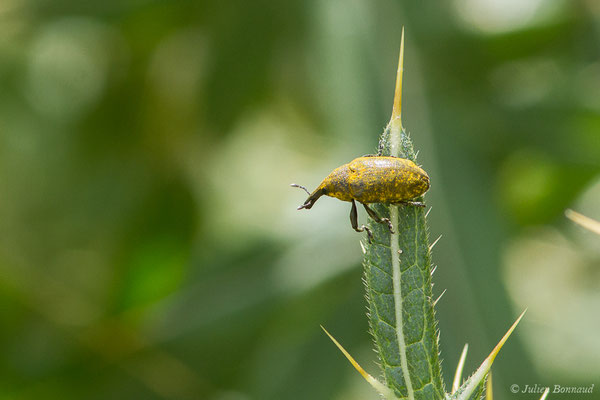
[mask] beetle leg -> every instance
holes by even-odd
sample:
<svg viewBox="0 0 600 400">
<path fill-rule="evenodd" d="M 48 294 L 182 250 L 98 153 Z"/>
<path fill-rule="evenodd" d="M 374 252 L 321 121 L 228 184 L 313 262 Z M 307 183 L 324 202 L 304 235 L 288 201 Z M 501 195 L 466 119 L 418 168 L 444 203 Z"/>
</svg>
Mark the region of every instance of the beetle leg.
<svg viewBox="0 0 600 400">
<path fill-rule="evenodd" d="M 369 216 L 373 219 L 378 223 L 385 224 L 387 224 L 389 229 L 390 233 L 394 233 L 393 228 L 391 221 L 387 218 L 382 218 L 372 209 L 364 203 L 362 203 Z"/>
<path fill-rule="evenodd" d="M 419 207 L 423 207 L 427 206 L 425 204 L 421 202 L 409 201 L 402 201 L 394 204 L 410 205 Z"/>
<path fill-rule="evenodd" d="M 373 237 L 372 233 L 370 229 L 364 225 L 362 225 L 359 229 L 358 225 L 358 221 L 357 208 L 354 200 L 352 200 L 352 205 L 350 215 L 351 226 L 355 231 L 360 232 L 366 231 L 368 236 L 369 243 L 372 243 L 372 237 Z"/>
<path fill-rule="evenodd" d="M 382 156 L 384 148 L 384 141 L 382 140 L 380 140 L 378 146 L 378 151 L 377 156 Z"/>
</svg>

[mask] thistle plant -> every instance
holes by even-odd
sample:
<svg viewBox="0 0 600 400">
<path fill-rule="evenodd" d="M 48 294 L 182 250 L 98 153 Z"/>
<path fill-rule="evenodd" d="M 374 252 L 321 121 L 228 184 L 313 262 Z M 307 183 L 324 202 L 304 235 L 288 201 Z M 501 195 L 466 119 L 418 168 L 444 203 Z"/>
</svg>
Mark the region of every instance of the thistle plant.
<svg viewBox="0 0 600 400">
<path fill-rule="evenodd" d="M 393 229 L 379 223 L 371 222 L 368 227 L 372 233 L 372 240 L 360 242 L 364 255 L 364 279 L 368 302 L 370 327 L 382 371 L 382 380 L 377 379 L 367 373 L 329 333 L 325 331 L 352 364 L 378 393 L 386 399 L 429 400 L 451 399 L 456 400 L 481 399 L 485 395 L 488 399 L 492 399 L 491 378 L 487 380 L 494 359 L 525 313 L 521 314 L 478 369 L 462 383 L 462 371 L 468 347 L 463 350 L 450 393 L 446 392 L 439 357 L 439 333 L 434 308 L 437 301 L 432 294 L 432 277 L 434 270 L 431 259 L 431 251 L 435 243 L 431 244 L 426 220 L 428 211 L 421 207 L 387 204 L 378 204 L 373 207 L 380 217 L 389 219 Z M 389 123 L 380 138 L 380 151 L 382 155 L 405 158 L 417 163 L 417 156 L 411 140 L 402 125 L 402 88 L 404 45 L 404 30 L 402 35 L 392 115 Z M 414 200 L 424 202 L 422 197 Z"/>
</svg>

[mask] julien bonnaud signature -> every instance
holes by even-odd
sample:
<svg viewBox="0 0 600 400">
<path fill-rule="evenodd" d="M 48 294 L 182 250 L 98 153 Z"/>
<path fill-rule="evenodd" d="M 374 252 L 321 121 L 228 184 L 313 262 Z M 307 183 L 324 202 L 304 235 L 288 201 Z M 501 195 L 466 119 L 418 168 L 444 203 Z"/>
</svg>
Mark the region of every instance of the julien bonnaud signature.
<svg viewBox="0 0 600 400">
<path fill-rule="evenodd" d="M 510 388 L 511 392 L 516 393 L 527 393 L 542 394 L 548 389 L 550 393 L 559 394 L 564 394 L 569 393 L 573 394 L 577 393 L 578 394 L 593 393 L 593 391 L 595 384 L 584 386 L 565 386 L 557 384 L 549 386 L 540 385 L 536 384 L 532 385 L 526 384 L 522 387 L 516 384 L 512 384 Z"/>
</svg>

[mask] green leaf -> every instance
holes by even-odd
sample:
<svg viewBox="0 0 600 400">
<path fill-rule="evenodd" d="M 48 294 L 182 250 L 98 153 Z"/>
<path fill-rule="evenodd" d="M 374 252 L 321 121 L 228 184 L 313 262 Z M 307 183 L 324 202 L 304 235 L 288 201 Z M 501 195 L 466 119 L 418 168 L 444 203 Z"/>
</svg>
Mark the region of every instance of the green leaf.
<svg viewBox="0 0 600 400">
<path fill-rule="evenodd" d="M 391 219 L 395 233 L 391 234 L 387 226 L 371 222 L 370 227 L 373 233 L 372 243 L 363 243 L 365 279 L 369 307 L 370 326 L 378 353 L 386 385 L 393 389 L 399 398 L 414 399 L 444 399 L 444 390 L 440 367 L 437 331 L 432 295 L 430 244 L 425 211 L 422 207 L 378 204 L 374 207 L 379 215 Z M 401 97 L 403 61 L 403 43 L 402 39 L 394 105 L 391 121 L 380 139 L 381 154 L 405 158 L 416 161 L 416 156 L 410 139 L 402 127 L 401 120 Z"/>
<path fill-rule="evenodd" d="M 445 394 L 439 359 L 438 331 L 434 308 L 436 302 L 432 298 L 432 273 L 429 237 L 425 209 L 412 204 L 404 206 L 389 204 L 378 204 L 373 207 L 380 217 L 388 218 L 393 228 L 393 232 L 385 225 L 370 221 L 372 239 L 367 243 L 363 243 L 365 283 L 369 305 L 370 327 L 378 353 L 386 385 L 401 399 L 416 400 L 434 400 L 447 399 L 458 400 L 481 399 L 484 393 L 486 377 L 496 356 L 525 313 L 520 316 L 477 370 L 459 387 L 467 346 L 463 351 L 455 377 L 451 394 Z M 404 41 L 402 37 L 392 117 L 380 139 L 380 154 L 409 159 L 416 163 L 417 156 L 411 140 L 402 126 L 401 114 Z M 419 203 L 425 203 L 422 197 L 415 199 Z"/>
<path fill-rule="evenodd" d="M 364 244 L 365 253 L 364 262 L 366 287 L 369 301 L 370 325 L 382 366 L 386 383 L 402 398 L 413 399 L 439 399 L 445 396 L 441 377 L 436 323 L 432 299 L 431 258 L 429 246 L 429 236 L 423 208 L 414 206 L 399 206 L 378 204 L 374 207 L 379 215 L 390 218 L 395 233 L 391 234 L 386 225 L 370 223 L 374 241 Z M 415 160 L 415 155 L 409 138 L 403 129 L 399 156 Z M 389 126 L 384 133 L 383 142 L 384 154 L 391 154 L 388 138 L 392 130 Z"/>
</svg>

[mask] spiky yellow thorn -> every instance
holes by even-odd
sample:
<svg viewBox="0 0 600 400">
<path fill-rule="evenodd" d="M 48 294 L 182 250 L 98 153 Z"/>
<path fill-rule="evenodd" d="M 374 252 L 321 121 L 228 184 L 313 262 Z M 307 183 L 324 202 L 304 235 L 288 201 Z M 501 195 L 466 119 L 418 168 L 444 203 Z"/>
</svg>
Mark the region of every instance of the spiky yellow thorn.
<svg viewBox="0 0 600 400">
<path fill-rule="evenodd" d="M 600 235 L 600 221 L 597 221 L 570 209 L 566 209 L 565 212 L 566 217 L 570 219 L 574 222 L 583 227 L 599 235 Z"/>
<path fill-rule="evenodd" d="M 433 303 L 434 308 L 435 307 L 439 301 L 443 296 L 446 293 L 447 289 L 444 289 L 444 290 Z"/>
<path fill-rule="evenodd" d="M 431 252 L 434 247 L 442 237 L 442 235 L 439 235 L 437 239 L 429 246 L 429 249 Z"/>
<path fill-rule="evenodd" d="M 492 379 L 492 372 L 490 371 L 487 378 L 486 387 L 486 400 L 493 400 L 493 396 Z"/>
<path fill-rule="evenodd" d="M 549 393 L 550 389 L 548 386 L 542 395 L 540 399 L 541 400 L 545 400 Z"/>
<path fill-rule="evenodd" d="M 398 66 L 396 79 L 395 94 L 393 104 L 393 108 L 390 123 L 393 126 L 397 124 L 401 129 L 402 123 L 401 119 L 402 103 L 402 92 L 403 74 L 404 66 L 403 68 L 404 52 L 404 26 L 402 32 Z"/>
<path fill-rule="evenodd" d="M 321 327 L 323 330 L 338 348 L 350 362 L 353 366 L 373 388 L 381 395 L 386 399 L 397 399 L 393 391 L 378 380 L 366 372 L 357 362 L 344 348 L 322 325 Z"/>
<path fill-rule="evenodd" d="M 465 344 L 460 357 L 455 374 L 453 382 L 452 389 L 451 393 L 454 393 L 459 389 L 462 377 L 462 373 L 468 350 L 468 344 Z"/>
<path fill-rule="evenodd" d="M 503 346 L 527 311 L 526 309 L 517 319 L 495 347 L 487 358 L 483 362 L 474 374 L 469 379 L 465 385 L 463 390 L 457 398 L 457 400 L 468 400 L 476 388 L 483 379 L 490 369 L 494 360 Z"/>
</svg>

